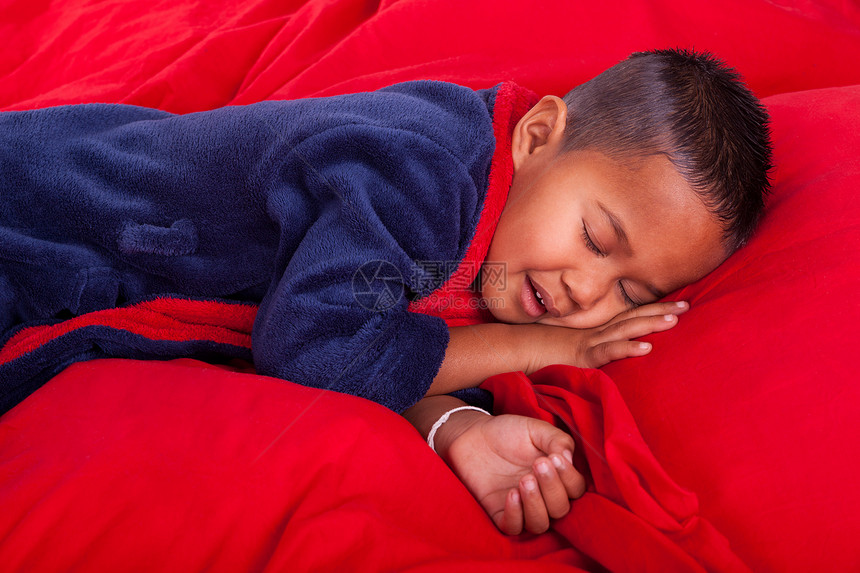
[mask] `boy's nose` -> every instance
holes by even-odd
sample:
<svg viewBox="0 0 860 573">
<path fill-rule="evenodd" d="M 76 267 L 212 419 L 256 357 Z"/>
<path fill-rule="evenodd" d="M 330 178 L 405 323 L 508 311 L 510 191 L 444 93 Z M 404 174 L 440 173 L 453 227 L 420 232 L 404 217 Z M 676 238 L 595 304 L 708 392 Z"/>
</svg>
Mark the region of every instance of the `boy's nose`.
<svg viewBox="0 0 860 573">
<path fill-rule="evenodd" d="M 606 289 L 601 280 L 597 277 L 583 277 L 567 276 L 562 278 L 568 292 L 569 297 L 572 302 L 569 308 L 563 309 L 562 316 L 565 316 L 577 311 L 588 311 L 595 307 L 602 299 L 605 295 Z"/>
</svg>

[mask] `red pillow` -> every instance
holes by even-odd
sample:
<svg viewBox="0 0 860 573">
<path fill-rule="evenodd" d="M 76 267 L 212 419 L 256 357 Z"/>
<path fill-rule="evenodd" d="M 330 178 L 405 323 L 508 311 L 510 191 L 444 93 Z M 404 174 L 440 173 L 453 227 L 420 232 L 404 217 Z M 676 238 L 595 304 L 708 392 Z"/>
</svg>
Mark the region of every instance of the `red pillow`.
<svg viewBox="0 0 860 573">
<path fill-rule="evenodd" d="M 860 83 L 860 67 L 849 63 L 860 60 L 860 5 L 838 0 L 779 2 L 764 0 L 725 0 L 717 3 L 668 0 L 597 2 L 498 0 L 443 1 L 405 0 L 364 3 L 347 0 L 317 0 L 286 2 L 210 0 L 202 10 L 199 3 L 185 0 L 166 3 L 131 1 L 112 3 L 86 0 L 59 7 L 24 1 L 7 3 L 0 19 L 0 38 L 4 38 L 4 53 L 0 61 L 0 108 L 20 109 L 78 102 L 124 102 L 180 113 L 268 99 L 288 99 L 375 89 L 399 81 L 419 79 L 449 80 L 474 87 L 486 87 L 510 79 L 540 94 L 561 94 L 638 50 L 680 46 L 711 50 L 740 69 L 758 95 Z"/>
<path fill-rule="evenodd" d="M 550 535 L 520 541 L 501 534 L 468 492 L 403 417 L 371 401 L 184 359 L 165 362 L 112 359 L 78 363 L 68 368 L 0 419 L 0 566 L 4 572 L 91 571 L 205 571 L 231 573 L 250 571 L 405 571 L 411 567 L 472 572 L 580 571 L 557 563 L 583 563 L 561 538 Z"/>
<path fill-rule="evenodd" d="M 860 564 L 859 527 L 860 490 L 857 486 L 860 404 L 856 357 L 860 319 L 860 204 L 857 200 L 860 178 L 860 86 L 777 95 L 764 101 L 771 112 L 776 165 L 775 187 L 761 228 L 750 244 L 709 276 L 670 297 L 691 301 L 692 308 L 672 331 L 650 337 L 655 349 L 648 357 L 617 362 L 603 369 L 616 381 L 646 440 L 661 464 L 678 483 L 698 494 L 702 515 L 727 536 L 737 554 L 755 570 L 791 571 L 856 570 Z"/>
</svg>

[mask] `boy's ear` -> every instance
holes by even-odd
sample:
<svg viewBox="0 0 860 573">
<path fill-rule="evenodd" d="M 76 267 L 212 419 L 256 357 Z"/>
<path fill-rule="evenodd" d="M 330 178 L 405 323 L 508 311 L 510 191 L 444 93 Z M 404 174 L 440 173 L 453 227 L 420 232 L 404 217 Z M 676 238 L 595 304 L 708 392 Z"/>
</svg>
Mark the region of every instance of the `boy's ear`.
<svg viewBox="0 0 860 573">
<path fill-rule="evenodd" d="M 567 118 L 567 107 L 564 101 L 556 96 L 545 96 L 523 116 L 514 129 L 512 137 L 512 154 L 514 170 L 518 170 L 525 161 L 536 154 L 552 151 L 558 151 L 564 139 L 564 134 Z"/>
</svg>

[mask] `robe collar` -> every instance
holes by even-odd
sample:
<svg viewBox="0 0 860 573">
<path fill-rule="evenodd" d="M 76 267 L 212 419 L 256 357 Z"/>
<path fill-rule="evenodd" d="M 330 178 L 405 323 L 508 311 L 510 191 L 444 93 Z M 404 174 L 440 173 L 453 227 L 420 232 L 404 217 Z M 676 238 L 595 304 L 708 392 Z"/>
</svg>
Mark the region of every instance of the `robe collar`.
<svg viewBox="0 0 860 573">
<path fill-rule="evenodd" d="M 513 130 L 519 121 L 539 99 L 536 94 L 511 82 L 506 82 L 498 85 L 493 106 L 493 129 L 496 142 L 488 180 L 488 187 L 474 235 L 463 259 L 446 282 L 428 296 L 412 302 L 409 306 L 410 311 L 442 317 L 450 327 L 496 321 L 473 285 L 485 260 L 494 234 L 506 202 L 513 178 L 512 145 Z"/>
</svg>

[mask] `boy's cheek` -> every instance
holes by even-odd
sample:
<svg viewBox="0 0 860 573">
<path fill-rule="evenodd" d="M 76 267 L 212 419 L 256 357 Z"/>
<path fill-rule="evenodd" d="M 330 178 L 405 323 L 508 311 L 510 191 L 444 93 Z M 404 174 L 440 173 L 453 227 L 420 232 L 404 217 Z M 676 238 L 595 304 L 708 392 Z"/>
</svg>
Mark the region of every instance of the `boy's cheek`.
<svg viewBox="0 0 860 573">
<path fill-rule="evenodd" d="M 484 290 L 481 299 L 481 303 L 484 308 L 490 311 L 494 318 L 500 322 L 511 324 L 529 324 L 536 321 L 525 313 L 517 300 L 510 291 L 488 288 Z"/>
</svg>

